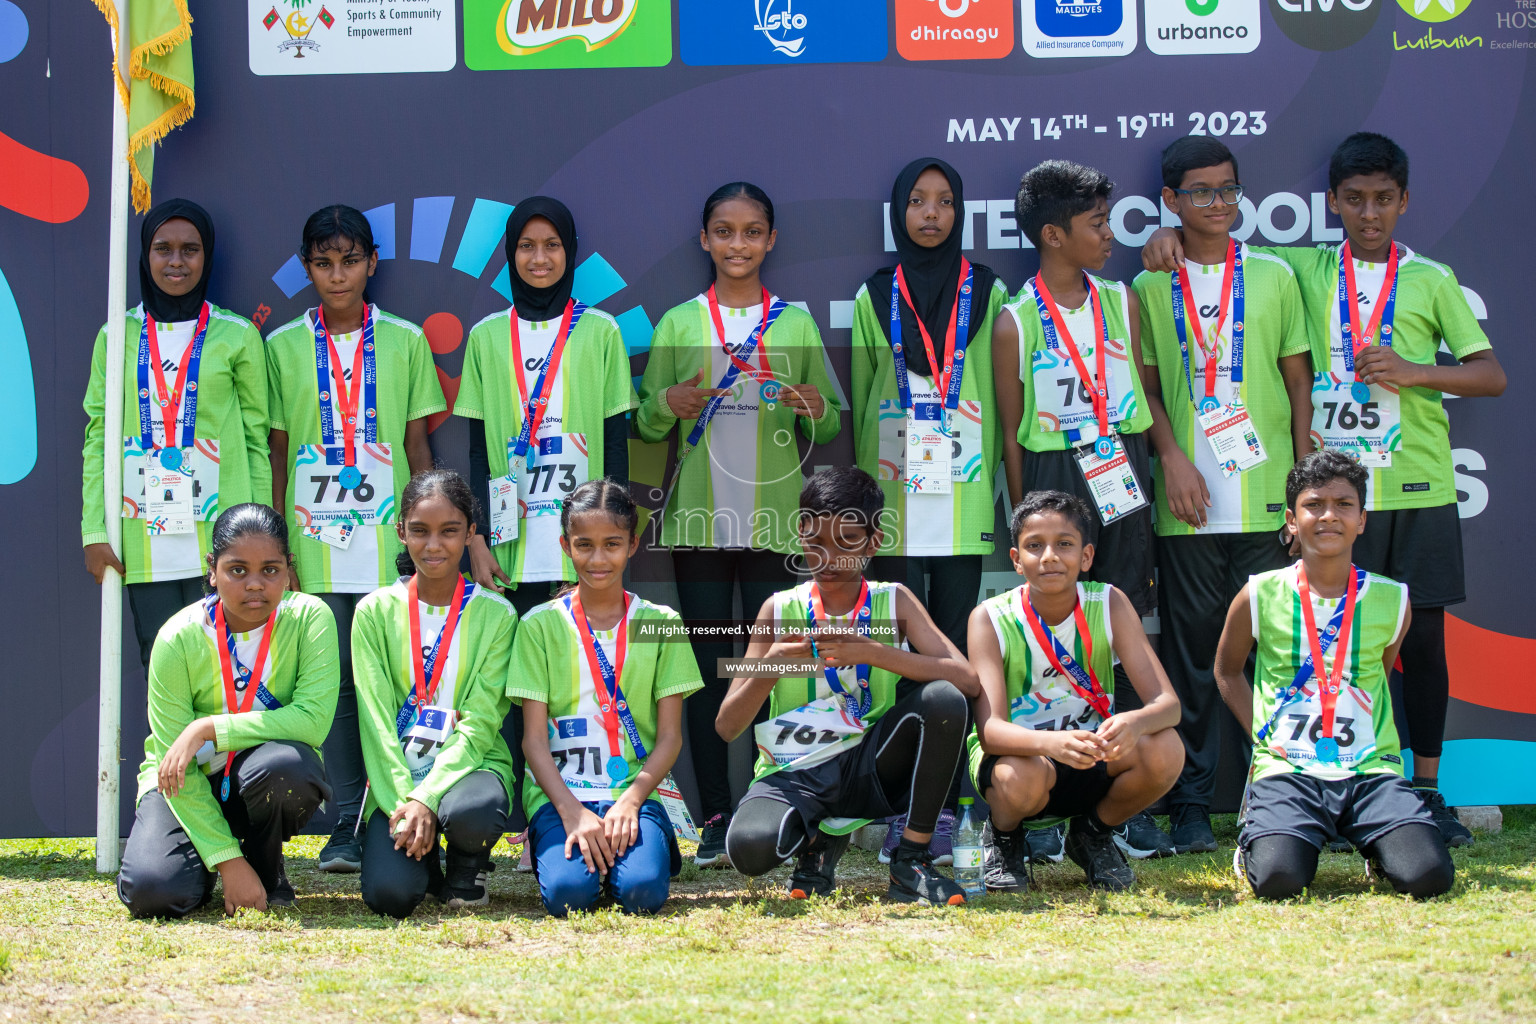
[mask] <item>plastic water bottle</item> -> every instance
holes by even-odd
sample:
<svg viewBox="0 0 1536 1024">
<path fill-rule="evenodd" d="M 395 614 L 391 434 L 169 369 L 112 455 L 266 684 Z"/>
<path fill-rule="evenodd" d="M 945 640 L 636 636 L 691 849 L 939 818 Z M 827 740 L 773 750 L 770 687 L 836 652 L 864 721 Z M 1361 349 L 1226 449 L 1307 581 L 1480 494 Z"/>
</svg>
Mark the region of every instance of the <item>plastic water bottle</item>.
<svg viewBox="0 0 1536 1024">
<path fill-rule="evenodd" d="M 955 880 L 965 892 L 968 901 L 973 901 L 985 896 L 984 869 L 983 865 L 982 828 L 973 805 L 973 798 L 965 797 L 960 799 L 960 814 L 953 840 L 953 871 Z"/>
</svg>

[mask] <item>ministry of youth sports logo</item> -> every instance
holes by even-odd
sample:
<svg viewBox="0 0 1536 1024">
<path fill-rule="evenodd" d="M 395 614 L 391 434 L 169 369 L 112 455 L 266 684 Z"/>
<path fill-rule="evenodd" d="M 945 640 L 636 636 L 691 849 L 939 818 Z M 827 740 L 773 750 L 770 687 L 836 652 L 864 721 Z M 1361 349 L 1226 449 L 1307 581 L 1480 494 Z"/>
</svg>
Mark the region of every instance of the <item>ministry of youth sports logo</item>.
<svg viewBox="0 0 1536 1024">
<path fill-rule="evenodd" d="M 317 26 L 327 31 L 335 25 L 335 18 L 323 4 L 317 6 L 313 0 L 281 0 L 280 4 L 274 5 L 260 21 L 269 33 L 280 24 L 287 35 L 276 44 L 279 53 L 292 50 L 295 58 L 303 58 L 305 49 L 318 51 L 322 45 L 313 37 Z M 292 8 L 285 14 L 279 14 L 278 6 Z"/>
<path fill-rule="evenodd" d="M 784 0 L 782 11 L 777 9 L 777 0 L 754 0 L 756 19 L 754 30 L 763 34 L 775 51 L 790 57 L 798 57 L 804 52 L 805 44 L 804 32 L 809 24 L 805 14 L 793 11 L 793 0 Z M 963 4 L 969 0 L 958 0 Z"/>
</svg>

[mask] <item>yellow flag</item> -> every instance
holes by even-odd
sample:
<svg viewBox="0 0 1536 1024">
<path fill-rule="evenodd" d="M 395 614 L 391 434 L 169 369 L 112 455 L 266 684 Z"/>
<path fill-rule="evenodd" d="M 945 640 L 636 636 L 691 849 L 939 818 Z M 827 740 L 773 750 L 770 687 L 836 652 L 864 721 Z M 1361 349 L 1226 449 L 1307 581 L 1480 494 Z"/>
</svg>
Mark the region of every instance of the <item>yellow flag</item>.
<svg viewBox="0 0 1536 1024">
<path fill-rule="evenodd" d="M 132 199 L 135 209 L 142 213 L 150 207 L 155 145 L 171 131 L 189 119 L 194 114 L 194 82 L 191 43 L 191 17 L 186 0 L 129 0 L 129 40 L 128 95 L 122 98 L 127 108 Z M 116 31 L 116 6 L 109 0 L 93 0 Z M 120 93 L 123 89 L 122 78 L 114 74 Z"/>
</svg>

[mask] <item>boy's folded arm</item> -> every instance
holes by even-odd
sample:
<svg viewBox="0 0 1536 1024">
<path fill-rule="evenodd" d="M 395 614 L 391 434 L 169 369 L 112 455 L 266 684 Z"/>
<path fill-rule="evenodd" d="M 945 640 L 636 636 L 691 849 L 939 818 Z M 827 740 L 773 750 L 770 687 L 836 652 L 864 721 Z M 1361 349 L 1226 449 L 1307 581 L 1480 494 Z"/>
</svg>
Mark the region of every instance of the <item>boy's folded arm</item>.
<svg viewBox="0 0 1536 1024">
<path fill-rule="evenodd" d="M 978 739 L 984 752 L 994 756 L 1039 756 L 1047 753 L 1048 739 L 1042 734 L 1011 723 L 1008 716 L 1009 709 L 1001 650 L 987 610 L 984 606 L 978 606 L 971 614 L 968 626 L 968 646 L 978 680 L 978 694 L 973 707 Z"/>
</svg>

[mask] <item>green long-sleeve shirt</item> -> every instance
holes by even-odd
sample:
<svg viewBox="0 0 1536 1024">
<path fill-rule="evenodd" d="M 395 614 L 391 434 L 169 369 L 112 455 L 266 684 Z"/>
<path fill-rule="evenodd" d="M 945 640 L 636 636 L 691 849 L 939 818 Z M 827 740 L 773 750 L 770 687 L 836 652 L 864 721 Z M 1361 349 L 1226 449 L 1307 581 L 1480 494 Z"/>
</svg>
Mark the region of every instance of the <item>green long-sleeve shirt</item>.
<svg viewBox="0 0 1536 1024">
<path fill-rule="evenodd" d="M 253 710 L 240 714 L 227 714 L 219 654 L 220 641 L 201 601 L 175 614 L 161 630 L 155 642 L 149 668 L 148 703 L 150 730 L 138 779 L 137 800 L 156 789 L 160 761 L 188 725 L 201 717 L 214 716 L 216 755 L 243 750 L 274 740 L 290 740 L 319 748 L 331 728 L 339 689 L 339 651 L 334 616 L 318 598 L 290 591 L 280 603 L 264 674 L 265 689 L 283 706 L 269 711 L 253 700 Z M 208 869 L 243 855 L 213 792 L 189 768 L 187 784 L 167 802 Z M 240 646 L 257 644 L 261 630 L 235 636 Z M 218 755 L 203 769 L 211 774 L 223 770 L 227 759 Z"/>
<path fill-rule="evenodd" d="M 811 315 L 792 305 L 782 312 L 763 340 L 766 357 L 754 352 L 751 362 L 756 369 L 764 357 L 777 385 L 815 384 L 824 401 L 824 413 L 813 422 L 742 373 L 693 452 L 686 458 L 666 515 L 661 543 L 668 546 L 751 547 L 789 554 L 800 551 L 794 525 L 805 467 L 793 433 L 795 427 L 815 445 L 828 443 L 840 430 L 841 407 L 829 377 L 821 338 Z M 666 312 L 656 330 L 640 389 L 641 403 L 635 419 L 641 438 L 652 443 L 664 440 L 676 425 L 681 440 L 688 438 L 696 420 L 679 421 L 663 398 L 668 387 L 690 380 L 702 368 L 700 387 L 715 387 L 728 360 L 715 334 L 707 299 L 701 295 Z M 761 306 L 743 310 L 722 308 L 727 343 L 738 346 L 760 322 Z"/>
<path fill-rule="evenodd" d="M 368 595 L 356 608 L 351 639 L 361 742 L 369 786 L 365 817 L 376 808 L 390 814 L 411 799 L 421 802 L 435 813 L 444 794 L 473 770 L 491 770 L 500 777 L 512 801 L 514 778 L 512 757 L 500 731 L 511 704 L 505 692 L 518 614 L 504 598 L 477 586 L 463 610 L 449 649 L 438 654 L 443 661 L 435 704 L 454 709 L 458 716 L 452 734 L 437 752 L 425 777 L 415 782 L 396 730 L 397 715 L 414 688 L 414 662 L 411 649 L 407 584 L 402 580 Z M 421 605 L 423 647 L 431 645 L 448 610 Z"/>
<path fill-rule="evenodd" d="M 211 306 L 198 377 L 195 437 L 200 443 L 192 466 L 204 477 L 216 466 L 217 480 L 201 479 L 195 499 L 196 545 L 190 536 L 148 536 L 145 519 L 124 517 L 122 552 L 127 584 L 201 576 L 214 522 L 221 510 L 249 501 L 270 502 L 271 486 L 266 359 L 260 334 L 250 322 L 220 307 Z M 96 336 L 87 391 L 83 404 L 88 419 L 83 446 L 81 545 L 108 542 L 103 486 L 105 453 L 123 459 L 126 437 L 139 437 L 139 391 L 137 367 L 143 312 L 142 305 L 126 314 L 123 389 L 123 436 L 106 443 L 104 420 L 106 367 L 106 327 Z M 124 494 L 131 502 L 143 490 L 138 471 L 124 472 Z M 179 361 L 183 353 L 162 352 L 163 356 Z M 158 424 L 161 410 L 152 403 L 152 412 Z M 121 514 L 132 512 L 127 501 Z"/>
</svg>

